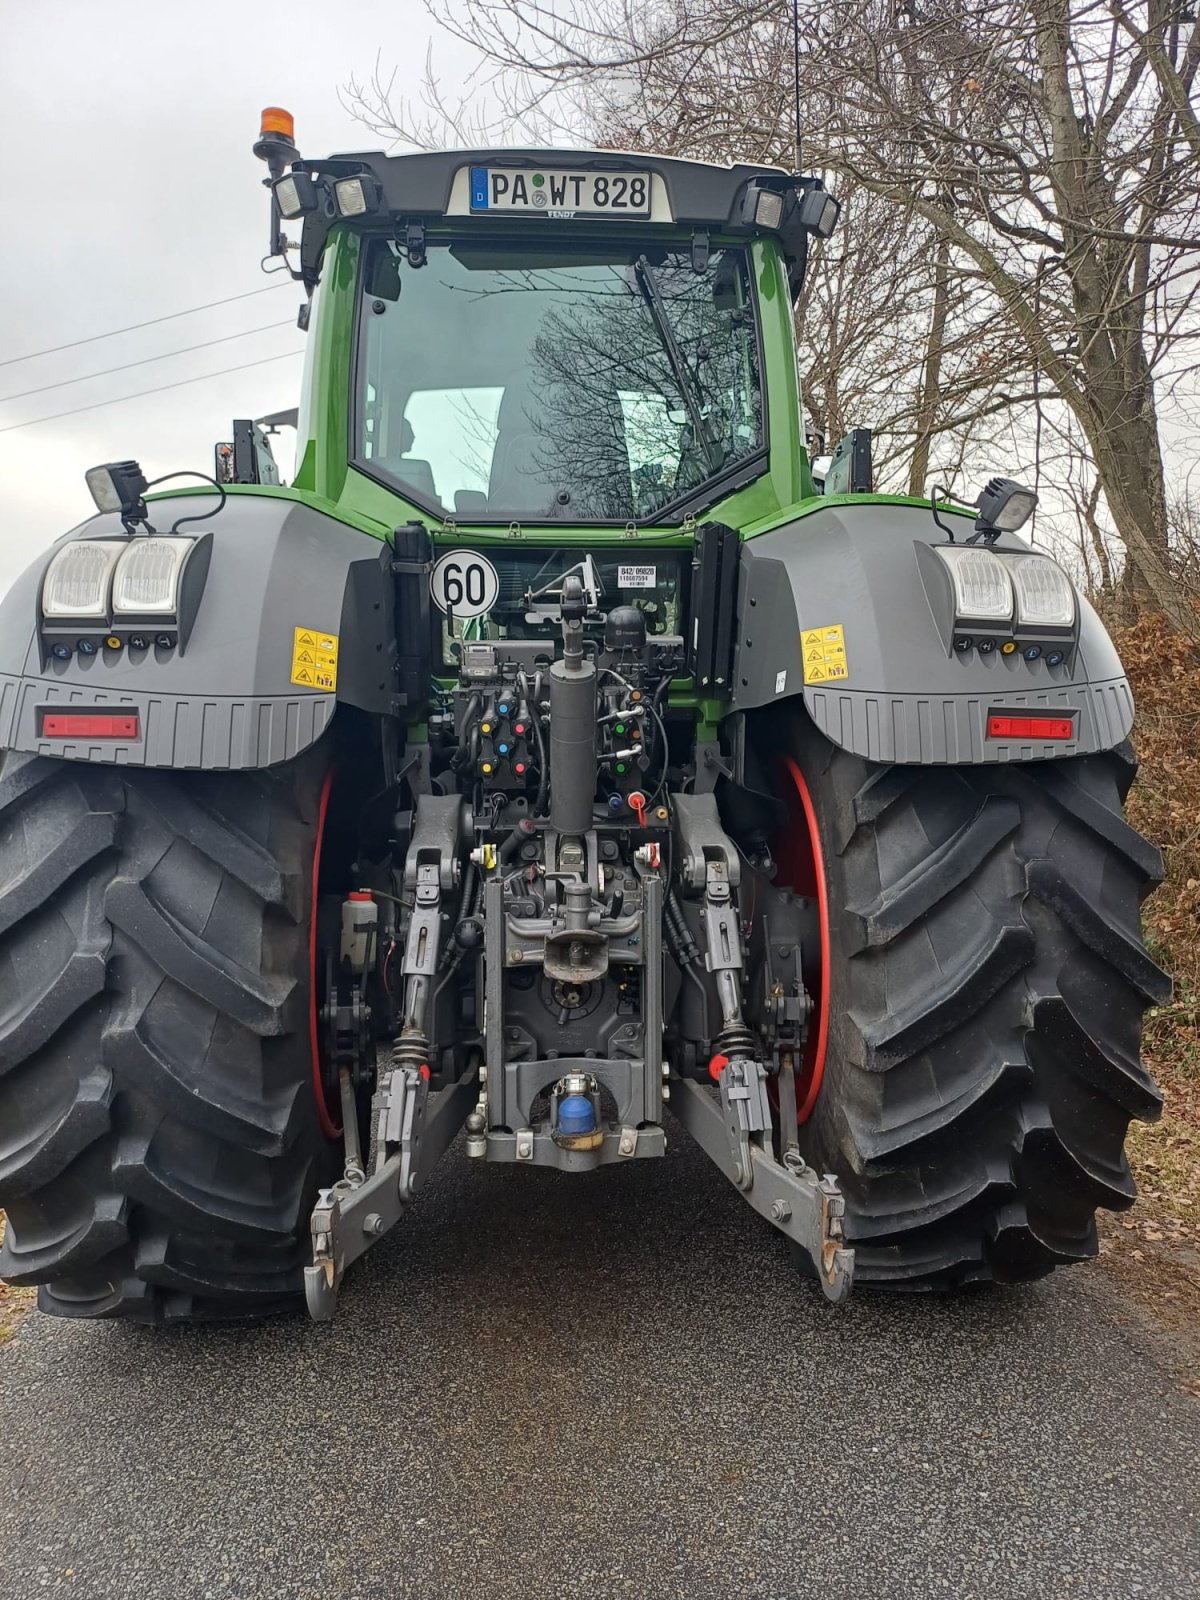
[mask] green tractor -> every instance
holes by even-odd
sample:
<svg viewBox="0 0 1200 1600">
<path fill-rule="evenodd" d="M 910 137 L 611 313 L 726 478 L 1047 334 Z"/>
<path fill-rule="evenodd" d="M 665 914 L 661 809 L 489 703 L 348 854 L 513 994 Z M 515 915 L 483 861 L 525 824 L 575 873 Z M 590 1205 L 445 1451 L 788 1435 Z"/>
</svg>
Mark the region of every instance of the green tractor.
<svg viewBox="0 0 1200 1600">
<path fill-rule="evenodd" d="M 768 166 L 722 166 L 611 151 L 518 149 L 301 159 L 287 114 L 271 111 L 255 151 L 270 168 L 271 249 L 303 285 L 308 342 L 294 482 L 281 486 L 263 427 L 240 421 L 211 482 L 152 494 L 134 460 L 88 473 L 98 512 L 35 563 L 4 599 L 0 663 L 0 1201 L 8 1217 L 0 1276 L 38 1287 L 43 1311 L 154 1322 L 307 1309 L 329 1319 L 346 1269 L 390 1229 L 461 1131 L 457 1160 L 558 1168 L 562 1178 L 665 1155 L 671 1112 L 833 1302 L 857 1283 L 912 1291 L 1031 1279 L 1097 1251 L 1095 1209 L 1132 1203 L 1124 1133 L 1161 1106 L 1139 1054 L 1141 1013 L 1170 988 L 1139 937 L 1139 905 L 1161 862 L 1121 816 L 1132 774 L 1130 689 L 1107 633 L 1061 567 L 1016 535 L 1037 497 L 999 476 L 970 505 L 874 493 L 868 431 L 856 429 L 819 465 L 805 452 L 791 313 L 812 245 L 832 232 L 839 207 L 818 181 Z"/>
</svg>

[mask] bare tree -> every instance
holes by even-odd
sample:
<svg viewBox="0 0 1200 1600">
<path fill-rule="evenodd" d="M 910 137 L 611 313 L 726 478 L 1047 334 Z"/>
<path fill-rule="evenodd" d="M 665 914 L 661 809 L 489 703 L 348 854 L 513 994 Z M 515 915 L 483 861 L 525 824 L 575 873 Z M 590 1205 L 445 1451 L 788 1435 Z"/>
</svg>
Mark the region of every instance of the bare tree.
<svg viewBox="0 0 1200 1600">
<path fill-rule="evenodd" d="M 1200 58 L 1200 20 L 1184 0 L 974 0 L 800 0 L 804 159 L 862 198 L 860 226 L 885 212 L 910 242 L 906 260 L 919 270 L 910 292 L 895 296 L 890 281 L 875 300 L 910 352 L 893 426 L 906 426 L 915 446 L 908 485 L 924 484 L 932 442 L 956 405 L 977 429 L 998 405 L 1027 405 L 1039 391 L 1061 400 L 1086 443 L 1104 506 L 1126 549 L 1124 587 L 1136 605 L 1161 609 L 1182 631 L 1195 632 L 1196 620 L 1175 575 L 1158 409 L 1160 380 L 1191 373 L 1200 289 L 1200 125 L 1192 104 Z M 776 0 L 577 0 L 560 10 L 544 0 L 481 0 L 464 10 L 453 0 L 430 0 L 445 25 L 477 47 L 510 125 L 522 138 L 587 127 L 602 140 L 707 157 L 793 161 L 795 153 L 790 15 Z M 838 416 L 853 318 L 840 317 L 830 330 L 807 392 Z M 421 133 L 408 108 L 392 109 L 380 82 L 357 93 L 360 112 L 394 133 Z M 446 111 L 433 87 L 425 111 L 434 120 Z M 811 335 L 815 301 L 801 307 L 801 327 Z"/>
<path fill-rule="evenodd" d="M 1004 418 L 1025 399 L 1026 375 L 1002 340 L 991 335 L 964 272 L 949 265 L 931 281 L 927 262 L 936 253 L 945 262 L 948 247 L 920 217 L 843 186 L 843 224 L 833 242 L 823 246 L 820 270 L 811 272 L 796 311 L 801 385 L 806 414 L 814 429 L 832 442 L 853 425 L 870 425 L 876 439 L 876 481 L 883 487 L 922 493 L 932 481 L 953 482 L 974 462 L 986 463 Z M 393 102 L 394 77 L 377 61 L 370 78 L 349 83 L 343 97 L 357 118 L 390 144 L 399 139 L 422 147 L 492 143 L 593 141 L 614 147 L 683 153 L 720 161 L 753 157 L 790 162 L 791 88 L 779 98 L 780 123 L 761 146 L 747 151 L 745 126 L 738 118 L 674 126 L 669 103 L 642 127 L 626 119 L 651 93 L 623 82 L 594 96 L 589 87 L 578 112 L 570 97 L 504 74 L 476 76 L 470 93 L 444 94 L 431 68 L 419 103 Z M 750 39 L 746 77 L 759 81 L 783 70 L 770 54 L 775 42 Z M 914 434 L 919 442 L 914 463 L 909 461 Z"/>
</svg>

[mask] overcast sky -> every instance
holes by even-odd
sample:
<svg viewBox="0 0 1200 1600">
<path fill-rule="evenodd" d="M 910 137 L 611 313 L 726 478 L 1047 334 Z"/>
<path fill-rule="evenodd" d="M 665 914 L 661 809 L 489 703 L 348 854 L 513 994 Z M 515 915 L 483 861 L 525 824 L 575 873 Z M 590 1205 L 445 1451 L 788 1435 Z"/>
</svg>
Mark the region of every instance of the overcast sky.
<svg viewBox="0 0 1200 1600">
<path fill-rule="evenodd" d="M 82 472 L 95 463 L 135 456 L 151 477 L 186 466 L 211 471 L 213 443 L 228 436 L 233 416 L 257 416 L 296 402 L 304 340 L 294 324 L 303 293 L 285 277 L 267 278 L 258 270 L 268 231 L 263 167 L 251 154 L 262 106 L 279 103 L 294 112 L 301 151 L 318 155 L 379 145 L 342 107 L 337 93 L 352 74 L 368 78 L 380 51 L 386 70 L 397 67 L 395 95 L 419 95 L 432 28 L 421 0 L 293 0 L 267 7 L 211 0 L 0 0 L 0 148 L 5 155 L 4 248 L 0 252 L 0 592 L 39 550 L 92 511 Z M 275 288 L 236 303 L 31 360 L 14 358 L 274 284 Z M 1164 407 L 1164 433 L 1177 488 L 1196 469 L 1195 434 Z M 434 43 L 439 73 L 451 100 L 475 62 L 463 47 L 441 34 Z M 285 359 L 115 405 L 119 397 L 278 355 Z M 46 387 L 191 346 L 192 352 L 60 387 Z M 95 404 L 99 408 L 34 426 L 13 426 Z M 281 462 L 289 473 L 291 432 L 284 432 Z M 1048 512 L 1054 503 L 1053 482 L 1043 482 Z"/>
<path fill-rule="evenodd" d="M 231 417 L 262 414 L 295 403 L 302 363 L 298 353 L 249 370 L 27 428 L 14 425 L 304 347 L 294 321 L 303 291 L 258 270 L 268 231 L 263 167 L 251 154 L 262 106 L 277 103 L 294 112 L 301 151 L 318 155 L 379 145 L 339 104 L 338 90 L 352 74 L 369 75 L 378 49 L 398 67 L 397 92 L 418 92 L 430 30 L 421 0 L 299 0 L 268 6 L 193 0 L 0 0 L 0 148 L 5 152 L 4 247 L 0 254 L 0 591 L 42 546 L 92 512 L 82 473 L 92 464 L 135 456 L 150 476 L 186 466 L 211 471 L 213 442 L 228 436 Z M 275 283 L 283 286 L 238 303 L 25 362 L 11 359 Z M 19 399 L 1 398 L 215 339 L 245 334 L 178 357 Z M 444 39 L 436 48 L 440 71 L 467 64 Z"/>
</svg>

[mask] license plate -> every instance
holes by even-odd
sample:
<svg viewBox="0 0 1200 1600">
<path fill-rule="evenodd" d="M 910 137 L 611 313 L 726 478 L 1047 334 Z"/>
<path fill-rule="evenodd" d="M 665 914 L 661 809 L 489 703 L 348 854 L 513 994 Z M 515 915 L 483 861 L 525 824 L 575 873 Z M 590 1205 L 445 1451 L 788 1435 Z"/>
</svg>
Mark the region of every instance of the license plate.
<svg viewBox="0 0 1200 1600">
<path fill-rule="evenodd" d="M 560 219 L 586 216 L 649 217 L 651 206 L 650 174 L 635 172 L 610 172 L 474 167 L 470 168 L 470 209 L 472 213 L 541 214 Z"/>
</svg>

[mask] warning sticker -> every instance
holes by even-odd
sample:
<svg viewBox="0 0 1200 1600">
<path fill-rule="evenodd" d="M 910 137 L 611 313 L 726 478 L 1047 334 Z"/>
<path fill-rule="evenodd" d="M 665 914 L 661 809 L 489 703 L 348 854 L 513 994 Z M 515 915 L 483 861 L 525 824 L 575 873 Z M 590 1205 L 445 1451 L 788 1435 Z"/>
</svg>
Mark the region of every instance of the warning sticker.
<svg viewBox="0 0 1200 1600">
<path fill-rule="evenodd" d="M 848 669 L 842 624 L 837 624 L 803 630 L 801 637 L 804 681 L 805 685 L 847 679 Z"/>
<path fill-rule="evenodd" d="M 332 692 L 336 689 L 338 649 L 338 636 L 314 629 L 297 627 L 294 631 L 291 682 L 309 688 Z"/>
<path fill-rule="evenodd" d="M 654 589 L 657 584 L 656 566 L 650 565 L 623 565 L 618 566 L 618 587 L 622 589 Z"/>
</svg>

